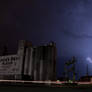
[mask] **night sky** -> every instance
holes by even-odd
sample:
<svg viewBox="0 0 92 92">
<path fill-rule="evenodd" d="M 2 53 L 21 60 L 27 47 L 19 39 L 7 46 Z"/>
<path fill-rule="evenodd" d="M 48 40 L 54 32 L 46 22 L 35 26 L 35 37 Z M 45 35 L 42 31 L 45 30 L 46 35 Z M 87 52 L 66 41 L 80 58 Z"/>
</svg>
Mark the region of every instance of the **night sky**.
<svg viewBox="0 0 92 92">
<path fill-rule="evenodd" d="M 92 74 L 92 28 L 92 0 L 1 0 L 0 3 L 0 43 L 3 44 L 7 44 L 8 48 L 11 52 L 15 52 L 16 49 L 18 44 L 17 45 L 17 41 L 22 39 L 31 41 L 33 44 L 34 45 L 42 45 L 49 42 L 49 41 L 53 41 L 56 42 L 57 50 L 57 75 L 58 77 L 62 75 L 64 68 L 64 62 L 70 59 L 71 59 L 72 56 L 75 56 L 77 60 L 76 67 L 76 73 L 77 71 L 79 75 L 77 76 L 82 76 L 86 74 L 86 67 L 88 63 L 89 73 L 91 76 Z"/>
</svg>

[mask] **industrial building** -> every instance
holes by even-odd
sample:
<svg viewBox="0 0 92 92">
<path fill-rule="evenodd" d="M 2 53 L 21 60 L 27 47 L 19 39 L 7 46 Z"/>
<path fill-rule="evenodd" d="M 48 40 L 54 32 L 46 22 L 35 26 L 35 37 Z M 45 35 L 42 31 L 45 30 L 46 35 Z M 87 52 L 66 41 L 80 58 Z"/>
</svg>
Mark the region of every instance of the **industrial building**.
<svg viewBox="0 0 92 92">
<path fill-rule="evenodd" d="M 17 53 L 14 55 L 10 55 L 0 56 L 0 79 L 17 79 L 15 80 L 20 79 L 29 79 L 38 81 L 39 80 L 43 81 L 48 80 L 56 80 L 56 44 L 53 42 L 48 43 L 47 45 L 39 46 L 32 46 L 32 43 L 24 40 L 20 40 L 19 42 L 18 49 Z"/>
</svg>

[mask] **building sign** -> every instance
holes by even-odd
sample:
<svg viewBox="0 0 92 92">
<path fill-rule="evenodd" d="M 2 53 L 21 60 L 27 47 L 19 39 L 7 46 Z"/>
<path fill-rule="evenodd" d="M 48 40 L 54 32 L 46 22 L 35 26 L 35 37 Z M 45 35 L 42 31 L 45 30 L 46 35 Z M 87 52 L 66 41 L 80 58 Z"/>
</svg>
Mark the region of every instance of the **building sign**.
<svg viewBox="0 0 92 92">
<path fill-rule="evenodd" d="M 12 55 L 8 56 L 1 56 L 0 59 L 0 74 L 6 75 L 9 74 L 17 74 L 21 71 L 20 68 L 21 68 L 20 65 L 21 64 L 20 59 L 18 55 Z"/>
</svg>

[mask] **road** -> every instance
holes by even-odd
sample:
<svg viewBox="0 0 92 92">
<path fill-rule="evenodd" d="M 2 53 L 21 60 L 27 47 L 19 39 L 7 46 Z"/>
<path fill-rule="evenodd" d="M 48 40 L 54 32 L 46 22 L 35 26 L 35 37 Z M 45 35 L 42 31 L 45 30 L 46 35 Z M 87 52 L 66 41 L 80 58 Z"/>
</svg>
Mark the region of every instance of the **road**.
<svg viewBox="0 0 92 92">
<path fill-rule="evenodd" d="M 64 87 L 63 88 L 62 83 L 64 83 L 63 81 L 60 85 L 60 82 L 52 81 L 54 82 L 48 81 L 30 81 L 16 80 L 0 80 L 0 92 L 8 92 L 6 91 L 13 92 L 32 92 L 30 91 L 36 92 L 34 91 L 39 92 L 37 91 L 41 92 L 39 91 L 45 92 L 50 91 L 53 92 L 51 91 L 58 92 L 60 91 L 61 92 L 92 92 L 92 87 L 86 87 L 88 86 L 82 87 Z M 83 82 L 79 83 L 79 84 L 83 84 L 81 83 Z M 87 83 L 86 83 L 87 85 L 89 84 Z"/>
</svg>

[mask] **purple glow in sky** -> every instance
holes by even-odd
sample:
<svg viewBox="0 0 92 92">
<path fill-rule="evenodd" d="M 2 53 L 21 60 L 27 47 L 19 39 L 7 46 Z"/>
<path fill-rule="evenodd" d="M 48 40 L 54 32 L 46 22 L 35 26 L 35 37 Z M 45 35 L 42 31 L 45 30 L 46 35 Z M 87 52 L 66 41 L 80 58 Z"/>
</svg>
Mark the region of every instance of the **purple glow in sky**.
<svg viewBox="0 0 92 92">
<path fill-rule="evenodd" d="M 86 60 L 91 63 L 92 63 L 92 59 L 89 57 L 86 58 Z"/>
</svg>

